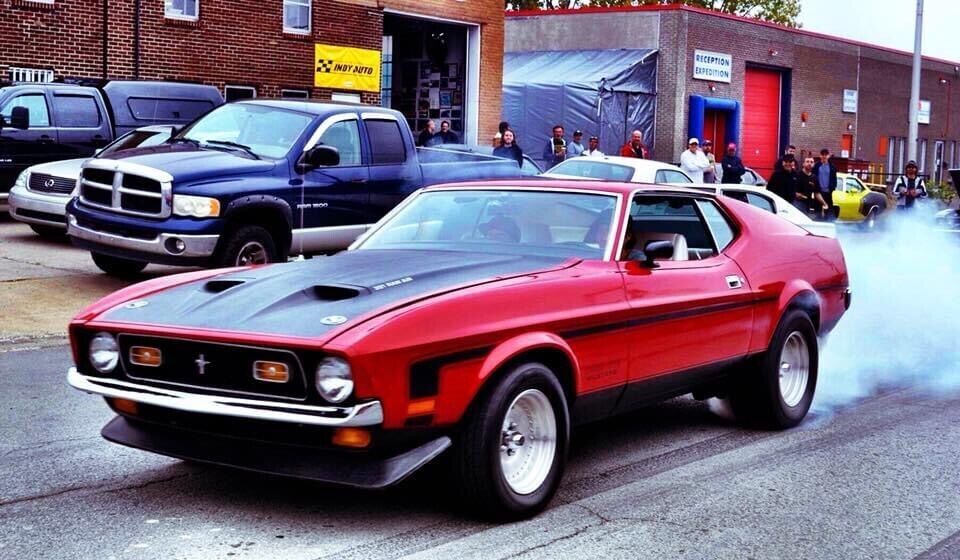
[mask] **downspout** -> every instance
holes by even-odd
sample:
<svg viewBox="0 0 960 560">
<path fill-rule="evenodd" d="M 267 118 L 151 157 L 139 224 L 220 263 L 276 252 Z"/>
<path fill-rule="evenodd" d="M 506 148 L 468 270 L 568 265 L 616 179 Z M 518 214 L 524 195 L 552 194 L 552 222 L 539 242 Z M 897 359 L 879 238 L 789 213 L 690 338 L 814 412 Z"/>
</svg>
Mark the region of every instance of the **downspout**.
<svg viewBox="0 0 960 560">
<path fill-rule="evenodd" d="M 103 0 L 102 3 L 102 78 L 105 82 L 108 78 L 108 0 Z"/>
<path fill-rule="evenodd" d="M 140 10 L 141 4 L 140 0 L 134 0 L 133 41 L 133 77 L 135 80 L 139 80 L 140 52 Z"/>
</svg>

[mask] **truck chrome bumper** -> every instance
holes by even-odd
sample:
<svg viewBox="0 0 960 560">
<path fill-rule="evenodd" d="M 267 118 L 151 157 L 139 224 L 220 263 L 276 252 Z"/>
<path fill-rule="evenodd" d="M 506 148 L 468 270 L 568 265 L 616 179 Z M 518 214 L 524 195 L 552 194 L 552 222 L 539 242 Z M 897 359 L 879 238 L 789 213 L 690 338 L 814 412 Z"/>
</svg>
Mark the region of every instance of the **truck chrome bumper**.
<svg viewBox="0 0 960 560">
<path fill-rule="evenodd" d="M 220 235 L 189 235 L 165 233 L 160 233 L 155 239 L 140 239 L 126 237 L 107 232 L 99 231 L 84 227 L 79 225 L 74 215 L 68 215 L 67 224 L 67 232 L 70 236 L 87 241 L 143 253 L 177 257 L 200 258 L 213 256 Z M 183 241 L 184 249 L 180 251 L 170 250 L 169 243 L 177 240 Z"/>
<path fill-rule="evenodd" d="M 79 372 L 74 366 L 68 370 L 67 380 L 70 385 L 78 390 L 111 398 L 118 398 L 155 406 L 189 412 L 319 426 L 345 427 L 350 426 L 370 426 L 383 424 L 383 413 L 380 401 L 372 401 L 346 407 L 316 406 L 249 399 L 196 394 L 105 378 L 87 376 Z"/>
</svg>

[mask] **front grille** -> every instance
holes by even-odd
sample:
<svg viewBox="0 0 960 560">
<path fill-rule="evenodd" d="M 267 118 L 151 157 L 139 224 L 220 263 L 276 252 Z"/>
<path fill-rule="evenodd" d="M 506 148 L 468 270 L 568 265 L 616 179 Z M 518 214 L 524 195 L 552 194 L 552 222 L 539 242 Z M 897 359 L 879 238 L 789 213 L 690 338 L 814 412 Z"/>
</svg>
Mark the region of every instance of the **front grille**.
<svg viewBox="0 0 960 560">
<path fill-rule="evenodd" d="M 73 190 L 76 184 L 76 180 L 74 179 L 39 173 L 31 173 L 28 185 L 28 189 L 32 191 L 39 192 L 57 194 L 70 194 Z"/>
<path fill-rule="evenodd" d="M 171 185 L 152 177 L 126 172 L 121 164 L 116 171 L 91 167 L 83 169 L 80 182 L 80 200 L 86 204 L 109 209 L 123 213 L 151 217 L 166 217 L 170 215 L 169 201 Z"/>
<path fill-rule="evenodd" d="M 123 334 L 119 338 L 123 368 L 128 377 L 141 382 L 166 386 L 188 386 L 200 391 L 216 394 L 254 395 L 286 399 L 306 400 L 307 396 L 305 376 L 299 359 L 292 351 L 156 337 Z M 274 383 L 259 381 L 253 378 L 253 365 L 258 359 L 286 363 L 290 371 L 290 380 L 284 383 Z M 158 367 L 139 366 L 130 363 L 130 349 L 134 346 L 144 346 L 161 349 L 163 363 Z"/>
</svg>

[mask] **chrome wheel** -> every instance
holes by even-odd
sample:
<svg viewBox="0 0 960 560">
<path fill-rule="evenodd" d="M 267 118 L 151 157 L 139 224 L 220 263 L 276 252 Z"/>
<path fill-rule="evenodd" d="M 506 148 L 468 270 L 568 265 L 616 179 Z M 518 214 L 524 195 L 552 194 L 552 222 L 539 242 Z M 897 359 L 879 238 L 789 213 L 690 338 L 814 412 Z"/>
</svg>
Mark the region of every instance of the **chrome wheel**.
<svg viewBox="0 0 960 560">
<path fill-rule="evenodd" d="M 538 389 L 527 389 L 516 396 L 508 408 L 503 421 L 500 437 L 500 464 L 503 477 L 507 484 L 515 493 L 523 495 L 531 494 L 540 488 L 549 474 L 554 461 L 557 449 L 557 424 L 555 412 L 547 396 Z"/>
<path fill-rule="evenodd" d="M 807 388 L 810 372 L 810 356 L 807 341 L 799 331 L 793 331 L 788 335 L 781 352 L 779 363 L 779 386 L 782 399 L 788 407 L 796 407 L 803 398 Z"/>
<path fill-rule="evenodd" d="M 237 255 L 235 264 L 238 266 L 243 266 L 259 264 L 265 264 L 269 262 L 267 249 L 259 242 L 255 241 L 250 241 L 243 245 Z"/>
</svg>

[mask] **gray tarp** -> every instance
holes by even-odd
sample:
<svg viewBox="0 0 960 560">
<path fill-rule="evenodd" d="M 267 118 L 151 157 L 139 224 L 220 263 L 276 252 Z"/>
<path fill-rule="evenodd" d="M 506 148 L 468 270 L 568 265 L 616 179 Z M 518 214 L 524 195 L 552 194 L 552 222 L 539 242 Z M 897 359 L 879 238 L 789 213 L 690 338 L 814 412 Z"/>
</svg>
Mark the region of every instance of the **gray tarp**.
<svg viewBox="0 0 960 560">
<path fill-rule="evenodd" d="M 576 128 L 584 132 L 584 146 L 591 135 L 599 136 L 601 152 L 616 154 L 634 128 L 643 130 L 645 144 L 653 150 L 656 83 L 656 49 L 609 49 L 604 50 L 505 52 L 503 86 L 503 118 L 510 123 L 524 152 L 539 160 L 555 124 L 564 125 L 568 142 Z"/>
</svg>

